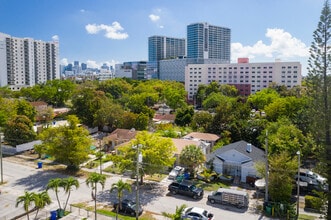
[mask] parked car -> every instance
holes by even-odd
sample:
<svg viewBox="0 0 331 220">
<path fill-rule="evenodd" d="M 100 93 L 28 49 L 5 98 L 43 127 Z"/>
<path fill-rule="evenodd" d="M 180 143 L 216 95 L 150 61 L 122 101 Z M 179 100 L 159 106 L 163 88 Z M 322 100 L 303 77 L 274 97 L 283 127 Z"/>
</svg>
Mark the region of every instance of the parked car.
<svg viewBox="0 0 331 220">
<path fill-rule="evenodd" d="M 194 199 L 202 198 L 204 194 L 204 190 L 201 188 L 199 188 L 191 182 L 186 180 L 181 181 L 183 182 L 177 182 L 175 181 L 171 183 L 168 187 L 168 190 L 173 194 L 180 194 L 191 197 Z"/>
<path fill-rule="evenodd" d="M 121 205 L 120 207 L 118 202 L 114 204 L 114 208 L 116 211 L 118 206 L 119 208 L 119 212 L 133 216 L 136 216 L 136 203 L 130 200 L 126 199 L 125 199 L 121 201 Z M 137 214 L 141 215 L 143 211 L 142 207 L 140 205 L 138 209 L 139 213 Z"/>
<path fill-rule="evenodd" d="M 184 210 L 181 215 L 181 219 L 186 220 L 186 219 L 195 220 L 214 220 L 214 215 L 210 212 L 204 209 L 196 207 L 191 207 L 184 209 Z"/>
<path fill-rule="evenodd" d="M 216 191 L 212 191 L 210 195 L 208 195 L 208 201 L 213 204 L 215 203 L 226 204 L 235 206 L 239 208 L 244 208 L 248 207 L 249 201 L 249 197 L 247 192 L 232 189 L 220 188 Z"/>
<path fill-rule="evenodd" d="M 177 166 L 173 168 L 169 174 L 168 178 L 171 179 L 175 180 L 177 177 L 178 176 L 183 174 L 185 169 L 186 168 L 184 168 L 180 166 Z"/>
</svg>

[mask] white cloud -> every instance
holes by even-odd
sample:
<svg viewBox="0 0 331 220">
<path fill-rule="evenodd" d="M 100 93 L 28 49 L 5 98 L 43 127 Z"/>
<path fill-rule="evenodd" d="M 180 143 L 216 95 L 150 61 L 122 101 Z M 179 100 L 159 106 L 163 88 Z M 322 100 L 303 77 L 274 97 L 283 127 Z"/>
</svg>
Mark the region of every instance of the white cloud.
<svg viewBox="0 0 331 220">
<path fill-rule="evenodd" d="M 119 63 L 119 61 L 112 60 L 110 61 L 99 62 L 92 60 L 87 60 L 86 63 L 88 68 L 99 68 L 104 64 L 106 63 L 108 66 L 112 66 L 115 67 L 115 64 Z"/>
<path fill-rule="evenodd" d="M 270 44 L 266 44 L 261 40 L 257 41 L 253 46 L 245 46 L 240 43 L 232 43 L 231 48 L 232 60 L 234 61 L 241 57 L 255 58 L 256 57 L 279 58 L 297 58 L 297 57 L 301 58 L 309 56 L 309 48 L 300 40 L 294 37 L 289 33 L 281 29 L 273 28 L 275 29 L 267 29 L 265 36 L 270 40 Z"/>
<path fill-rule="evenodd" d="M 67 66 L 69 63 L 67 58 L 62 58 L 60 62 L 61 65 L 63 65 Z"/>
<path fill-rule="evenodd" d="M 59 36 L 58 35 L 54 35 L 53 37 L 52 35 L 52 40 L 55 41 L 59 41 Z"/>
<path fill-rule="evenodd" d="M 157 22 L 160 18 L 160 16 L 154 14 L 150 14 L 149 17 L 152 22 Z"/>
<path fill-rule="evenodd" d="M 115 22 L 112 23 L 112 25 L 108 25 L 102 24 L 99 25 L 95 24 L 89 24 L 85 26 L 86 31 L 90 34 L 97 34 L 101 31 L 103 31 L 105 32 L 104 36 L 107 38 L 112 39 L 124 39 L 128 38 L 128 34 L 126 33 L 120 32 L 124 30 L 124 29 L 120 24 L 120 23 L 115 21 Z"/>
<path fill-rule="evenodd" d="M 83 13 L 85 12 L 85 9 L 81 9 L 80 12 Z"/>
</svg>

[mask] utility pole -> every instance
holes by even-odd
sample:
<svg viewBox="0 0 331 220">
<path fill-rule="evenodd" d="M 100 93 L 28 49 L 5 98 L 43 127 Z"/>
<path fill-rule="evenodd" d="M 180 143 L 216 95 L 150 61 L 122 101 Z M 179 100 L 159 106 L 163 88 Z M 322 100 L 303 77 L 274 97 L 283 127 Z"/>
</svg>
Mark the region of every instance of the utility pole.
<svg viewBox="0 0 331 220">
<path fill-rule="evenodd" d="M 300 151 L 297 151 L 296 153 L 298 156 L 298 172 L 297 176 L 298 174 L 297 183 L 297 219 L 299 216 L 299 204 L 300 188 Z"/>
<path fill-rule="evenodd" d="M 141 162 L 142 164 L 142 155 L 140 151 L 141 144 L 138 144 L 137 147 L 137 156 L 136 160 L 137 158 L 136 167 L 136 220 L 138 220 L 139 214 L 139 167 Z"/>
<path fill-rule="evenodd" d="M 265 204 L 267 204 L 268 200 L 268 170 L 269 172 L 268 165 L 269 167 L 268 162 L 268 131 L 266 131 L 265 146 L 266 162 L 265 167 L 266 165 L 265 170 Z"/>
</svg>

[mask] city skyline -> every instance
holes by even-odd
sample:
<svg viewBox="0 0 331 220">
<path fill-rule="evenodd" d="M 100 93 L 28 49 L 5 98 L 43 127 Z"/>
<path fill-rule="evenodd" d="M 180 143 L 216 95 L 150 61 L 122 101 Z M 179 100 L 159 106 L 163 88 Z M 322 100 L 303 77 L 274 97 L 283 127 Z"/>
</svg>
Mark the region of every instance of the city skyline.
<svg viewBox="0 0 331 220">
<path fill-rule="evenodd" d="M 254 0 L 250 1 L 241 0 L 229 1 L 223 0 L 197 1 L 156 1 L 146 0 L 128 1 L 97 0 L 92 3 L 86 0 L 82 0 L 78 2 L 58 0 L 39 1 L 35 0 L 26 1 L 10 0 L 0 0 L 2 6 L 0 10 L 1 15 L 0 24 L 0 31 L 15 37 L 30 37 L 36 40 L 49 41 L 58 40 L 60 47 L 60 59 L 62 64 L 72 63 L 76 60 L 86 64 L 90 67 L 99 67 L 104 63 L 111 65 L 128 61 L 148 60 L 148 37 L 155 35 L 178 38 L 186 38 L 186 29 L 187 25 L 198 22 L 206 22 L 210 24 L 231 29 L 231 62 L 235 62 L 238 57 L 249 57 L 251 62 L 271 62 L 278 58 L 284 61 L 300 61 L 303 66 L 302 71 L 305 76 L 307 60 L 309 56 L 308 50 L 313 39 L 312 35 L 317 26 L 323 5 L 324 0 L 299 0 L 289 1 L 285 0 L 271 1 Z"/>
</svg>

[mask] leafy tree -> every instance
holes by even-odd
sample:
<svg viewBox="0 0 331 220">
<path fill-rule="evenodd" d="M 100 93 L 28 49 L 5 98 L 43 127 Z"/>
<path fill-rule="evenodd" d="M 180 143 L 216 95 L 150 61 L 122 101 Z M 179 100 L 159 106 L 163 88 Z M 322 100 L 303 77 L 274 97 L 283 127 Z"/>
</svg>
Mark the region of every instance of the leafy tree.
<svg viewBox="0 0 331 220">
<path fill-rule="evenodd" d="M 17 115 L 24 115 L 29 118 L 31 122 L 34 122 L 35 120 L 36 114 L 37 116 L 37 111 L 35 109 L 30 103 L 25 100 L 21 99 L 20 99 L 16 101 L 16 107 Z"/>
<path fill-rule="evenodd" d="M 164 212 L 160 213 L 162 214 L 162 216 L 172 219 L 170 220 L 180 220 L 182 219 L 181 216 L 183 212 L 187 206 L 186 204 L 182 204 L 182 205 L 178 207 L 177 205 L 176 208 L 176 209 L 174 214 Z"/>
<path fill-rule="evenodd" d="M 57 107 L 62 106 L 64 106 L 65 102 L 70 99 L 72 95 L 75 88 L 75 84 L 71 81 L 70 80 L 66 80 L 54 79 L 55 80 L 50 80 L 46 82 L 46 84 L 42 86 L 43 94 L 42 96 L 44 101 L 53 105 Z"/>
<path fill-rule="evenodd" d="M 269 184 L 268 186 L 271 199 L 275 202 L 286 203 L 290 202 L 291 197 L 292 193 L 293 182 L 293 178 L 297 170 L 297 157 L 291 157 L 285 150 L 279 154 L 267 157 L 269 158 Z"/>
<path fill-rule="evenodd" d="M 327 175 L 328 182 L 331 182 L 331 107 L 330 103 L 331 91 L 330 67 L 331 63 L 331 49 L 330 45 L 331 39 L 331 13 L 329 1 L 325 0 L 321 13 L 320 19 L 318 23 L 317 28 L 313 33 L 313 41 L 310 48 L 310 56 L 308 60 L 308 72 L 307 81 L 308 93 L 312 101 L 310 110 L 312 114 L 312 126 L 318 141 L 324 147 L 323 153 L 320 158 L 324 162 Z M 328 200 L 327 218 L 331 220 L 331 191 L 329 191 L 327 196 Z"/>
<path fill-rule="evenodd" d="M 185 166 L 194 174 L 196 170 L 196 168 L 204 163 L 206 159 L 202 151 L 198 146 L 194 145 L 188 145 L 187 147 L 186 145 L 180 154 L 179 159 L 181 164 Z"/>
<path fill-rule="evenodd" d="M 270 88 L 266 88 L 262 90 L 250 95 L 247 100 L 248 104 L 254 109 L 259 110 L 263 110 L 265 106 L 266 106 L 271 103 L 276 99 L 280 97 L 280 96 L 274 89 Z"/>
<path fill-rule="evenodd" d="M 194 111 L 193 106 L 188 106 L 184 108 L 182 108 L 177 110 L 176 114 L 175 123 L 179 126 L 186 126 L 190 124 L 192 120 L 193 114 L 194 116 Z"/>
<path fill-rule="evenodd" d="M 222 103 L 222 101 L 225 96 L 220 93 L 214 93 L 214 92 L 210 94 L 202 103 L 203 108 L 206 110 L 212 110 Z"/>
<path fill-rule="evenodd" d="M 60 162 L 66 164 L 68 169 L 79 169 L 80 164 L 88 159 L 88 156 L 92 142 L 92 140 L 90 139 L 88 130 L 83 127 L 78 126 L 79 121 L 76 116 L 71 115 L 67 117 L 68 125 L 57 127 L 51 127 L 42 131 L 38 137 L 43 141 L 42 145 L 46 150 L 47 154 L 54 156 L 55 160 Z"/>
<path fill-rule="evenodd" d="M 92 189 L 91 194 L 95 204 L 94 210 L 95 212 L 95 219 L 97 219 L 97 208 L 96 204 L 97 200 L 97 186 L 99 183 L 102 187 L 103 190 L 106 181 L 106 177 L 104 174 L 100 174 L 95 172 L 92 173 L 91 172 L 86 180 L 86 185 Z"/>
<path fill-rule="evenodd" d="M 123 191 L 126 190 L 129 192 L 131 192 L 132 189 L 130 184 L 126 182 L 125 182 L 121 179 L 117 182 L 112 184 L 111 187 L 110 192 L 117 191 L 118 202 L 119 206 L 117 206 L 116 213 L 116 219 L 118 219 L 118 214 L 120 208 L 121 210 L 121 200 L 123 195 Z"/>
<path fill-rule="evenodd" d="M 43 90 L 39 84 L 32 87 L 28 87 L 22 88 L 19 92 L 20 96 L 25 98 L 27 100 L 31 102 L 34 101 L 41 101 L 42 99 Z"/>
<path fill-rule="evenodd" d="M 33 198 L 35 205 L 35 206 L 37 209 L 35 217 L 36 220 L 38 215 L 39 210 L 44 208 L 47 205 L 51 204 L 51 202 L 52 202 L 50 197 L 47 192 L 48 191 L 43 191 L 40 193 L 35 193 L 33 194 Z"/>
<path fill-rule="evenodd" d="M 17 208 L 19 204 L 23 203 L 23 206 L 27 216 L 28 220 L 29 220 L 29 208 L 31 205 L 35 200 L 35 193 L 31 192 L 25 191 L 24 195 L 19 196 L 16 200 L 16 206 Z"/>
<path fill-rule="evenodd" d="M 193 116 L 191 124 L 192 128 L 201 132 L 203 132 L 207 131 L 213 119 L 213 115 L 206 111 L 198 111 L 200 112 L 196 112 Z"/>
<path fill-rule="evenodd" d="M 29 118 L 23 115 L 16 115 L 18 116 L 14 116 L 14 118 L 8 121 L 4 129 L 4 134 L 5 138 L 4 138 L 10 145 L 14 145 L 14 146 L 25 143 L 35 140 L 36 136 L 36 134 L 34 130 L 33 129 L 33 124 Z"/>
<path fill-rule="evenodd" d="M 17 111 L 16 110 L 15 100 L 14 99 L 2 98 L 0 96 L 0 127 L 5 127 L 6 123 L 12 118 L 15 116 Z"/>
<path fill-rule="evenodd" d="M 112 100 L 110 99 L 106 99 L 101 104 L 99 109 L 95 111 L 94 120 L 94 125 L 99 127 L 99 131 L 100 129 L 101 131 L 104 126 L 107 126 L 112 130 L 110 131 L 114 130 L 119 127 L 122 127 L 124 123 L 123 121 L 125 120 L 124 114 L 125 112 L 122 106 L 116 103 Z"/>
<path fill-rule="evenodd" d="M 176 82 L 172 82 L 167 84 L 163 91 L 163 93 L 166 103 L 170 108 L 175 110 L 179 108 L 184 108 L 187 106 L 186 101 L 186 92 L 183 84 Z"/>
<path fill-rule="evenodd" d="M 119 78 L 115 78 L 115 79 L 104 81 L 99 84 L 99 89 L 107 94 L 110 94 L 113 99 L 116 100 L 121 99 L 124 94 L 127 93 L 131 92 L 133 86 L 124 79 Z"/>
<path fill-rule="evenodd" d="M 171 139 L 169 138 L 163 138 L 156 134 L 150 133 L 145 131 L 141 132 L 136 135 L 136 139 L 132 140 L 128 145 L 122 146 L 117 148 L 118 154 L 113 157 L 113 161 L 117 164 L 122 171 L 126 170 L 130 170 L 135 171 L 136 169 L 137 153 L 137 149 L 132 146 L 139 146 L 139 150 L 142 154 L 143 158 L 143 162 L 142 166 L 143 172 L 138 172 L 141 174 L 153 175 L 153 174 L 158 173 L 163 169 L 172 166 L 175 160 L 174 154 L 176 149 Z M 143 175 L 141 175 L 141 183 L 143 180 Z"/>
<path fill-rule="evenodd" d="M 74 92 L 72 98 L 72 112 L 77 115 L 77 116 L 81 121 L 84 124 L 88 126 L 93 126 L 96 112 L 101 108 L 102 103 L 106 101 L 107 99 L 104 92 L 96 90 L 96 86 L 94 85 L 90 82 L 80 85 Z"/>
<path fill-rule="evenodd" d="M 296 155 L 296 151 L 300 151 L 303 155 L 305 157 L 311 156 L 315 150 L 314 148 L 315 144 L 313 140 L 311 135 L 304 135 L 301 130 L 300 130 L 293 124 L 292 124 L 290 120 L 286 118 L 281 118 L 276 122 L 270 123 L 267 127 L 268 133 L 268 137 L 269 155 L 279 154 L 281 152 L 288 152 L 292 156 Z M 262 132 L 259 138 L 262 143 L 265 138 L 265 133 L 267 132 Z"/>
</svg>

